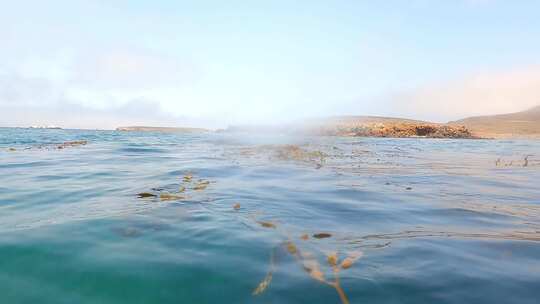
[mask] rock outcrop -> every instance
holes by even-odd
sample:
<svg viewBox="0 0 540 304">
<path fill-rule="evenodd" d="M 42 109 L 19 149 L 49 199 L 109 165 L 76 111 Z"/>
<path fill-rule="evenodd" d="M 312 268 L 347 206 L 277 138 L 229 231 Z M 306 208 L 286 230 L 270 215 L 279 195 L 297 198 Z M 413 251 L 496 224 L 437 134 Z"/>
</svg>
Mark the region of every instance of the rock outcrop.
<svg viewBox="0 0 540 304">
<path fill-rule="evenodd" d="M 438 138 L 475 138 L 468 128 L 463 126 L 432 123 L 421 121 L 403 119 L 379 117 L 361 117 L 347 117 L 341 118 L 339 117 L 328 120 L 321 124 L 311 124 L 308 132 L 312 134 L 317 134 L 331 136 L 348 136 L 371 137 L 391 137 L 396 138 L 415 137 Z"/>
</svg>

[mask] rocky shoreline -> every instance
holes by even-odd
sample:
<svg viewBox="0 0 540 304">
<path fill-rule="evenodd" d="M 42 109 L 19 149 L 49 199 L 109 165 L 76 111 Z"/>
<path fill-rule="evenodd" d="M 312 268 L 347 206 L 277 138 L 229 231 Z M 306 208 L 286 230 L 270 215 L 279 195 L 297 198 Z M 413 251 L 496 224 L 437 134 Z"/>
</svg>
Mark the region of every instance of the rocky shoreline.
<svg viewBox="0 0 540 304">
<path fill-rule="evenodd" d="M 459 138 L 468 139 L 479 138 L 472 133 L 469 129 L 464 126 L 453 126 L 441 124 L 423 123 L 399 122 L 383 122 L 379 123 L 346 125 L 340 124 L 332 126 L 323 126 L 314 131 L 315 134 L 330 136 L 370 137 L 408 138 L 410 137 L 433 138 Z"/>
</svg>

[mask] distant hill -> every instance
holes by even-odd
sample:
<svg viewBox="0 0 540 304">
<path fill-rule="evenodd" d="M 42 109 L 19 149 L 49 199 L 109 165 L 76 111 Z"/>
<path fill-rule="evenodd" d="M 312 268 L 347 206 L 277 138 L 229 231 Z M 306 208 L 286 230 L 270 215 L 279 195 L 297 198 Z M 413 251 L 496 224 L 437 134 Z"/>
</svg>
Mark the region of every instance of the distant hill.
<svg viewBox="0 0 540 304">
<path fill-rule="evenodd" d="M 175 127 L 162 127 L 142 126 L 129 126 L 125 127 L 120 127 L 116 128 L 117 131 L 121 131 L 144 132 L 153 132 L 174 133 L 189 133 L 204 132 L 208 132 L 209 130 L 202 128 Z"/>
<path fill-rule="evenodd" d="M 483 137 L 508 138 L 516 137 L 533 138 L 540 138 L 540 105 L 528 110 L 515 113 L 496 115 L 471 117 L 456 121 L 449 122 L 449 125 L 461 125 L 467 127 L 475 135 Z"/>
</svg>

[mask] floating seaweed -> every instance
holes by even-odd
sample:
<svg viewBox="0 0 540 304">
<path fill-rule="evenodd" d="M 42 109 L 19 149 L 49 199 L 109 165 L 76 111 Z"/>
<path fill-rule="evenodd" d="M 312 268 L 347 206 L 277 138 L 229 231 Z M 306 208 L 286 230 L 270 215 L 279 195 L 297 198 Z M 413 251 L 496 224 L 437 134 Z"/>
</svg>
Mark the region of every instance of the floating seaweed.
<svg viewBox="0 0 540 304">
<path fill-rule="evenodd" d="M 193 188 L 193 190 L 202 191 L 200 190 L 205 190 L 210 183 L 209 181 L 205 180 L 200 180 Z"/>
<path fill-rule="evenodd" d="M 340 261 L 337 251 L 326 255 L 326 262 L 332 269 L 333 277 L 325 274 L 324 268 L 317 259 L 316 255 L 308 251 L 302 250 L 291 240 L 290 235 L 281 229 L 277 229 L 276 223 L 272 221 L 257 220 L 257 211 L 253 214 L 249 215 L 259 225 L 264 228 L 275 229 L 279 232 L 288 235 L 288 241 L 283 242 L 281 246 L 274 247 L 271 253 L 269 270 L 263 279 L 251 293 L 255 296 L 261 295 L 268 289 L 273 279 L 273 274 L 276 268 L 275 257 L 276 248 L 281 247 L 296 260 L 305 272 L 313 279 L 319 282 L 334 288 L 338 294 L 343 304 L 348 304 L 349 302 L 345 293 L 340 284 L 339 275 L 340 270 L 350 269 L 361 256 L 361 254 L 350 253 L 344 259 Z M 184 200 L 186 197 L 184 193 L 191 191 L 200 191 L 205 190 L 210 183 L 208 180 L 200 179 L 194 182 L 194 176 L 190 173 L 182 177 L 183 183 L 193 183 L 189 185 L 180 185 L 177 193 L 163 192 L 155 194 L 157 192 L 164 191 L 164 188 L 153 188 L 154 193 L 150 192 L 142 192 L 138 194 L 138 198 L 158 198 L 162 201 L 169 201 Z M 322 239 L 332 237 L 331 233 L 319 232 L 311 235 L 314 239 Z M 139 233 L 134 230 L 128 229 L 122 233 L 126 236 L 135 236 Z M 299 238 L 304 241 L 310 240 L 310 234 L 303 234 Z M 240 203 L 236 203 L 232 206 L 234 210 L 239 210 L 241 207 Z"/>
<path fill-rule="evenodd" d="M 309 151 L 298 146 L 294 145 L 285 145 L 283 146 L 278 146 L 276 150 L 276 158 L 283 160 L 291 160 L 309 162 L 316 162 L 316 168 L 318 169 L 322 167 L 325 162 L 327 155 L 321 151 L 317 150 L 313 151 Z"/>
<path fill-rule="evenodd" d="M 270 258 L 270 263 L 269 270 L 264 278 L 258 285 L 255 289 L 252 294 L 255 296 L 262 294 L 269 286 L 271 282 L 273 277 L 273 273 L 275 269 L 275 254 L 276 248 L 274 248 L 271 253 Z"/>
<path fill-rule="evenodd" d="M 199 191 L 204 190 L 211 182 L 207 180 L 199 179 L 197 183 L 192 187 L 187 187 L 183 185 L 179 185 L 176 192 L 166 192 L 160 193 L 142 192 L 138 194 L 138 198 L 153 198 L 158 197 L 162 201 L 170 201 L 185 200 L 187 196 L 184 194 L 190 190 Z M 188 173 L 182 177 L 183 183 L 191 183 L 193 180 L 193 175 L 190 173 Z M 160 192 L 165 191 L 165 188 L 159 187 L 155 187 L 150 189 L 154 192 Z"/>
<path fill-rule="evenodd" d="M 24 148 L 24 150 L 40 149 L 52 150 L 56 150 L 86 145 L 88 144 L 88 141 L 84 140 L 81 140 L 77 141 L 69 141 L 58 143 L 52 143 L 35 145 Z M 18 151 L 16 150 L 18 149 L 11 147 L 6 150 L 12 152 Z"/>
<path fill-rule="evenodd" d="M 184 174 L 183 181 L 188 183 L 192 181 L 193 175 L 190 173 L 189 173 L 185 175 Z"/>
<path fill-rule="evenodd" d="M 311 277 L 317 281 L 324 283 L 326 283 L 324 274 L 321 270 L 320 264 L 319 264 L 317 260 L 313 259 L 308 259 L 310 260 L 305 260 L 301 263 L 304 269 L 310 276 Z"/>
<path fill-rule="evenodd" d="M 311 235 L 315 238 L 318 239 L 330 238 L 332 235 L 329 233 L 318 233 Z"/>
<path fill-rule="evenodd" d="M 70 147 L 74 147 L 78 146 L 85 145 L 88 143 L 86 140 L 82 140 L 78 141 L 69 141 L 62 143 L 57 146 L 57 149 L 62 149 Z"/>
<path fill-rule="evenodd" d="M 362 253 L 357 251 L 349 253 L 349 254 L 340 264 L 339 261 L 338 252 L 332 252 L 327 254 L 326 259 L 327 263 L 332 269 L 334 277 L 333 281 L 328 280 L 323 272 L 320 264 L 312 253 L 307 251 L 300 251 L 290 240 L 284 244 L 288 252 L 300 263 L 302 267 L 308 274 L 312 278 L 317 281 L 333 287 L 339 295 L 340 299 L 343 304 L 347 304 L 350 302 L 340 284 L 339 274 L 340 270 L 350 268 L 354 263 L 357 260 L 362 256 Z"/>
<path fill-rule="evenodd" d="M 326 260 L 328 264 L 332 269 L 334 280 L 328 280 L 320 264 L 315 255 L 309 251 L 301 250 L 291 239 L 289 234 L 282 230 L 280 231 L 286 235 L 289 235 L 288 240 L 282 243 L 281 247 L 292 256 L 301 266 L 304 271 L 313 279 L 321 283 L 325 284 L 334 288 L 338 294 L 342 304 L 349 304 L 349 300 L 340 284 L 339 272 L 350 268 L 363 254 L 358 251 L 350 252 L 344 260 L 340 263 L 337 251 L 326 254 Z M 265 291 L 269 286 L 275 266 L 274 255 L 275 249 L 274 247 L 270 264 L 270 270 L 254 291 L 252 295 L 258 295 Z M 254 219 L 257 223 L 266 228 L 278 228 L 272 222 L 260 221 Z M 312 235 L 315 238 L 326 238 L 331 237 L 331 233 L 317 233 Z M 306 233 L 299 238 L 303 240 L 308 240 L 309 236 Z"/>
<path fill-rule="evenodd" d="M 337 265 L 338 259 L 338 254 L 337 252 L 333 252 L 327 255 L 327 260 L 329 264 L 329 265 L 333 267 Z"/>
<path fill-rule="evenodd" d="M 257 223 L 261 225 L 262 227 L 267 228 L 271 228 L 275 229 L 276 227 L 276 225 L 274 223 L 265 221 L 258 221 Z"/>
<path fill-rule="evenodd" d="M 354 252 L 350 252 L 348 256 L 341 262 L 340 267 L 343 269 L 347 269 L 351 267 L 356 261 L 362 257 L 363 253 L 359 251 L 352 251 Z"/>
<path fill-rule="evenodd" d="M 316 169 L 320 169 L 324 165 L 325 165 L 328 154 L 319 150 L 311 150 L 306 147 L 307 145 L 300 146 L 288 144 L 290 145 L 262 145 L 251 147 L 243 148 L 238 152 L 235 155 L 247 156 L 251 158 L 258 158 L 262 160 L 274 159 L 282 161 L 293 161 L 310 165 L 314 164 Z"/>
<path fill-rule="evenodd" d="M 178 195 L 167 193 L 161 193 L 159 197 L 161 201 L 181 200 L 185 199 L 185 196 Z"/>
<path fill-rule="evenodd" d="M 294 255 L 295 254 L 299 251 L 298 250 L 295 244 L 294 243 L 289 241 L 289 242 L 286 243 L 286 248 L 289 253 Z"/>
</svg>

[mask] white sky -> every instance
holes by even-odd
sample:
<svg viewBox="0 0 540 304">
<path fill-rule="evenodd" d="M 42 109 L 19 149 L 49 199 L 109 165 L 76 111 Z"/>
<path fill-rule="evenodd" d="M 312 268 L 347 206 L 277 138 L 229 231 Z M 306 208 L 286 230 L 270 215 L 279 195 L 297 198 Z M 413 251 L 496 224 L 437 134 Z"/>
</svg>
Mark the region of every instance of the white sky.
<svg viewBox="0 0 540 304">
<path fill-rule="evenodd" d="M 385 115 L 444 121 L 472 115 L 501 113 L 522 110 L 540 103 L 540 22 L 538 16 L 540 2 L 532 1 L 459 0 L 453 1 L 269 1 L 153 1 L 0 1 L 0 42 L 0 126 L 20 126 L 51 124 L 75 128 L 113 128 L 120 125 L 151 125 L 220 127 L 240 123 L 276 123 L 296 119 L 334 115 Z"/>
</svg>

